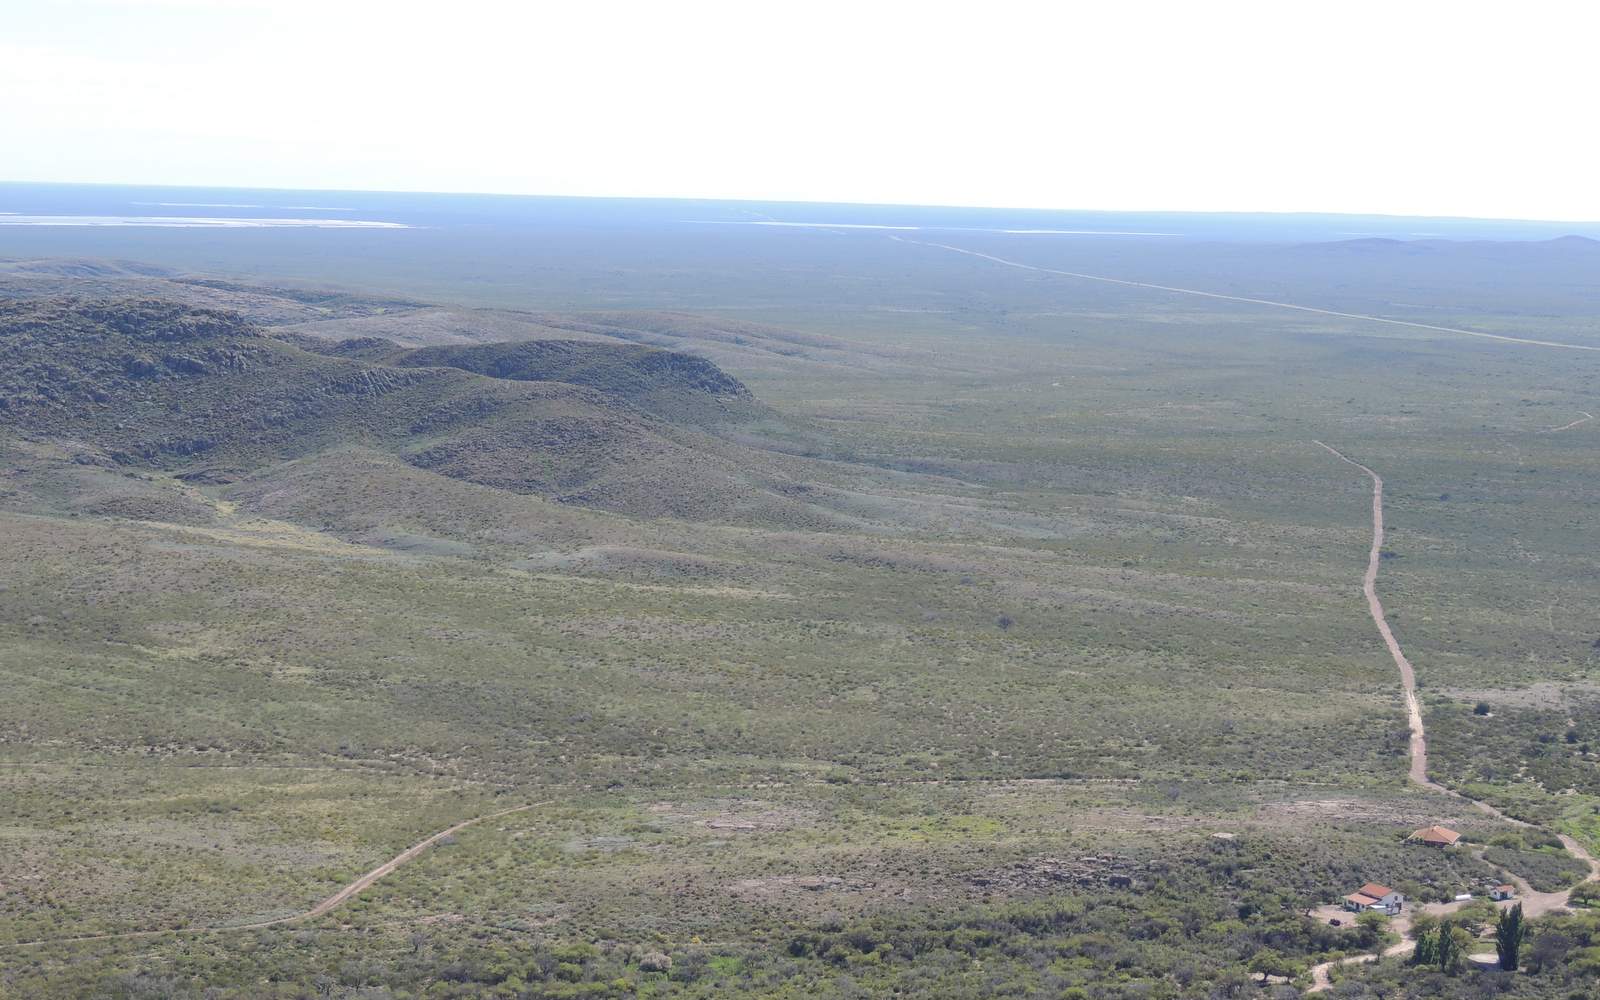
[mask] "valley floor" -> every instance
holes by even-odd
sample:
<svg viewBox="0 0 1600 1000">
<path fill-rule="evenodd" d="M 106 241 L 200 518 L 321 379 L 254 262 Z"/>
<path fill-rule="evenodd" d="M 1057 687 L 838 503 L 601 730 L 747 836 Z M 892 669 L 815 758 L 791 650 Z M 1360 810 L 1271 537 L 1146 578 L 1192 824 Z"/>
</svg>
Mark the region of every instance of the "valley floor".
<svg viewBox="0 0 1600 1000">
<path fill-rule="evenodd" d="M 1245 301 L 1173 304 L 1135 288 L 1080 295 L 1066 279 L 960 258 L 890 303 L 931 312 L 802 314 L 752 302 L 749 321 L 489 314 L 501 335 L 659 338 L 723 365 L 767 410 L 712 432 L 671 424 L 686 408 L 638 417 L 737 487 L 729 507 L 650 516 L 618 507 L 646 490 L 619 473 L 601 502 L 552 497 L 414 463 L 387 423 L 356 422 L 306 454 L 192 469 L 116 461 L 86 420 L 72 435 L 0 434 L 0 677 L 0 996 L 219 996 L 1211 996 L 1248 990 L 1251 973 L 1319 985 L 1339 958 L 1390 948 L 1372 928 L 1318 924 L 1304 913 L 1370 880 L 1396 885 L 1427 907 L 1509 877 L 1537 911 L 1585 898 L 1600 832 L 1600 672 L 1584 593 L 1593 585 L 1593 423 L 1573 421 L 1595 384 L 1587 368 L 1530 345 L 1369 332 L 1336 313 L 1281 318 Z M 210 287 L 274 328 L 359 323 L 418 347 L 471 323 L 413 303 L 309 320 L 295 302 L 239 285 Z M 1547 924 L 1570 944 L 1506 986 L 1517 997 L 1583 989 L 1594 921 L 1583 911 Z M 1472 846 L 1444 853 L 1405 842 L 1409 831 L 1437 823 L 1460 829 Z M 1350 997 L 1390 989 L 1394 962 L 1334 977 Z M 1422 997 L 1475 989 L 1475 972 L 1440 983 L 1418 972 L 1402 985 Z"/>
</svg>

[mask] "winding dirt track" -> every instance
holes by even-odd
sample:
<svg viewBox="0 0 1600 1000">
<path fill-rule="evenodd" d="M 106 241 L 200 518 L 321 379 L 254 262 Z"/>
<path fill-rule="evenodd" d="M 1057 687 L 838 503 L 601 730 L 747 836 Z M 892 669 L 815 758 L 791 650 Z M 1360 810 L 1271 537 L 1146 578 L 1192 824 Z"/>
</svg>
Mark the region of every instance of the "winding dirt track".
<svg viewBox="0 0 1600 1000">
<path fill-rule="evenodd" d="M 1212 299 L 1266 306 L 1316 314 L 1512 343 L 1582 351 L 1600 352 L 1600 346 L 1521 338 L 1369 315 L 1332 310 L 1279 301 L 1143 282 L 1037 266 L 947 244 L 916 240 L 890 235 L 889 239 L 904 243 L 941 249 L 982 259 L 1010 267 L 1079 279 L 1202 297 Z"/>
<path fill-rule="evenodd" d="M 306 911 L 283 917 L 243 924 L 196 928 L 175 928 L 44 939 L 0 945 L 0 949 L 71 943 L 135 939 L 182 935 L 197 935 L 266 929 L 298 923 L 324 916 L 383 878 L 448 837 L 477 824 L 546 805 L 553 800 L 546 800 L 487 814 L 463 821 L 429 836 L 388 861 L 358 878 Z"/>
<path fill-rule="evenodd" d="M 1330 988 L 1332 984 L 1330 970 L 1335 965 L 1365 964 L 1376 961 L 1381 957 L 1391 957 L 1408 954 L 1415 949 L 1415 943 L 1410 937 L 1410 917 L 1397 917 L 1392 928 L 1398 931 L 1403 937 L 1402 941 L 1385 949 L 1380 953 L 1370 953 L 1347 957 L 1336 962 L 1325 962 L 1313 967 L 1311 971 L 1313 983 L 1306 993 L 1318 993 Z"/>
<path fill-rule="evenodd" d="M 1362 587 L 1373 620 L 1400 673 L 1409 720 L 1411 757 L 1409 779 L 1422 788 L 1463 800 L 1485 814 L 1519 827 L 1529 827 L 1529 823 L 1510 817 L 1489 805 L 1431 781 L 1427 776 L 1426 736 L 1415 688 L 1415 673 L 1389 626 L 1376 587 L 1384 536 L 1382 479 L 1371 468 L 1354 461 L 1322 441 L 1313 442 L 1366 474 L 1373 482 L 1373 536 Z M 1330 970 L 1334 965 L 1371 962 L 1383 957 L 1409 954 L 1417 945 L 1410 935 L 1410 916 L 1395 919 L 1391 928 L 1401 934 L 1403 940 L 1378 954 L 1364 954 L 1313 966 L 1310 993 L 1322 992 L 1331 986 Z M 1537 892 L 1522 878 L 1502 868 L 1501 875 L 1518 888 L 1518 898 L 1498 904 L 1503 909 L 1521 903 L 1528 918 L 1539 916 L 1569 905 L 1571 889 L 1558 892 Z M 1557 834 L 1567 852 L 1589 865 L 1588 881 L 1600 880 L 1600 863 L 1569 835 Z M 1449 915 L 1465 903 L 1426 904 L 1419 909 L 1436 916 Z M 1476 856 L 1483 861 L 1481 851 Z"/>
<path fill-rule="evenodd" d="M 1579 419 L 1574 420 L 1566 424 L 1560 426 L 1548 428 L 1547 432 L 1552 433 L 1571 429 L 1596 419 L 1594 415 L 1584 411 L 1578 411 L 1580 415 Z"/>
<path fill-rule="evenodd" d="M 1442 792 L 1450 791 L 1427 778 L 1427 747 L 1423 720 L 1415 690 L 1415 673 L 1388 624 L 1376 587 L 1384 539 L 1383 502 L 1383 481 L 1373 470 L 1350 459 L 1332 447 L 1320 441 L 1314 442 L 1341 460 L 1361 470 L 1373 481 L 1372 511 L 1373 532 L 1367 567 L 1363 579 L 1362 587 L 1371 616 L 1400 673 L 1410 729 L 1410 780 L 1418 785 Z"/>
</svg>

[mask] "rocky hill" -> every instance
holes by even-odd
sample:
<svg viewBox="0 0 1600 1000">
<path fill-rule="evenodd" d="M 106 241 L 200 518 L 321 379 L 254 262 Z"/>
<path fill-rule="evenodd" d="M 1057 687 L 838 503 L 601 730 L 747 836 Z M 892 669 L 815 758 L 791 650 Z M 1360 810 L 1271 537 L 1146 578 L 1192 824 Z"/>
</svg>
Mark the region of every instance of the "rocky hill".
<svg viewBox="0 0 1600 1000">
<path fill-rule="evenodd" d="M 805 490 L 783 472 L 782 461 L 704 433 L 703 425 L 756 412 L 746 387 L 704 360 L 630 345 L 539 343 L 409 351 L 372 340 L 322 347 L 323 354 L 269 334 L 234 313 L 150 299 L 99 301 L 54 299 L 0 302 L 0 432 L 71 447 L 81 463 L 159 470 L 193 482 L 216 484 L 269 475 L 272 465 L 354 447 L 391 453 L 412 466 L 458 480 L 630 514 L 786 524 L 814 523 L 820 515 L 790 497 Z"/>
<path fill-rule="evenodd" d="M 748 388 L 711 362 L 689 354 L 628 344 L 572 340 L 546 340 L 406 349 L 383 338 L 359 338 L 330 343 L 302 337 L 295 341 L 316 352 L 403 368 L 450 368 L 504 380 L 523 382 L 558 382 L 590 388 L 670 420 L 712 424 L 746 418 L 759 411 Z"/>
</svg>

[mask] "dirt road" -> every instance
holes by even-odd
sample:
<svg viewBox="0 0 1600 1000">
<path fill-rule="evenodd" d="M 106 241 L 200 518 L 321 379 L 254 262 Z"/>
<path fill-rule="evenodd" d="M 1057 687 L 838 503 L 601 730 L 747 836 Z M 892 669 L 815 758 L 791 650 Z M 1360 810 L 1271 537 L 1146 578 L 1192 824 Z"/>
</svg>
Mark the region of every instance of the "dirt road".
<svg viewBox="0 0 1600 1000">
<path fill-rule="evenodd" d="M 1373 470 L 1348 458 L 1332 447 L 1320 441 L 1314 442 L 1341 460 L 1361 470 L 1373 481 L 1372 511 L 1373 533 L 1367 566 L 1363 579 L 1362 587 L 1371 616 L 1399 671 L 1407 710 L 1410 733 L 1410 779 L 1416 784 L 1439 791 L 1449 791 L 1427 779 L 1427 753 L 1424 723 L 1415 691 L 1415 673 L 1388 624 L 1376 587 L 1384 539 L 1383 504 L 1383 481 Z"/>
<path fill-rule="evenodd" d="M 199 935 L 237 931 L 259 930 L 298 923 L 324 916 L 378 881 L 447 838 L 477 824 L 550 804 L 549 800 L 520 806 L 466 820 L 431 835 L 360 877 L 309 909 L 289 916 L 243 924 L 196 928 L 174 928 L 43 939 L 0 946 L 0 950 L 52 944 L 137 939 L 181 935 Z"/>
<path fill-rule="evenodd" d="M 1415 673 L 1393 633 L 1376 590 L 1376 585 L 1384 538 L 1383 499 L 1383 481 L 1372 469 L 1350 459 L 1324 442 L 1313 442 L 1342 461 L 1359 469 L 1371 479 L 1373 484 L 1372 514 L 1374 530 L 1362 586 L 1370 614 L 1399 671 L 1409 719 L 1411 758 L 1409 780 L 1426 789 L 1463 800 L 1485 814 L 1510 824 L 1526 828 L 1532 825 L 1507 815 L 1487 803 L 1470 798 L 1427 778 L 1427 754 L 1426 735 L 1415 688 Z M 1600 877 L 1600 864 L 1576 841 L 1565 835 L 1559 835 L 1566 849 L 1589 866 L 1592 878 Z"/>
<path fill-rule="evenodd" d="M 1375 471 L 1318 440 L 1316 444 L 1369 477 L 1373 485 L 1372 504 L 1373 533 L 1362 588 L 1373 621 L 1400 674 L 1410 733 L 1410 781 L 1425 789 L 1464 800 L 1487 815 L 1525 828 L 1528 824 L 1508 816 L 1486 803 L 1469 798 L 1428 779 L 1426 732 L 1416 692 L 1415 671 L 1393 633 L 1376 589 L 1384 539 L 1383 480 Z M 1510 343 L 1580 351 L 1600 351 L 1600 346 L 1514 337 L 1375 316 L 1311 307 L 1292 303 L 1142 282 L 1037 266 L 947 244 L 889 236 L 898 242 L 936 248 L 1023 270 L 1118 285 L 1284 309 Z M 1378 954 L 1357 955 L 1313 967 L 1311 993 L 1328 989 L 1333 965 L 1370 962 L 1382 957 L 1406 954 L 1416 947 L 1410 936 L 1410 916 L 1401 916 L 1391 926 L 1402 935 L 1402 941 Z M 1522 903 L 1526 916 L 1537 916 L 1568 906 L 1571 892 L 1537 893 L 1523 879 L 1501 869 L 1502 875 L 1519 889 L 1519 899 L 1502 903 L 1503 908 Z M 1567 851 L 1590 866 L 1589 882 L 1600 879 L 1600 863 L 1572 838 L 1559 835 Z M 1422 911 L 1444 916 L 1465 904 L 1445 903 L 1422 906 Z M 1548 431 L 1567 431 L 1596 418 L 1581 410 L 1579 419 Z"/>
<path fill-rule="evenodd" d="M 1600 352 L 1600 346 L 1522 338 L 1369 315 L 1332 310 L 1279 301 L 1232 295 L 1037 266 L 947 244 L 916 240 L 890 235 L 889 239 L 904 243 L 941 249 L 974 257 L 1010 267 L 1085 280 L 1242 303 L 1286 309 L 1309 313 L 1505 342 L 1572 350 Z"/>
<path fill-rule="evenodd" d="M 1388 624 L 1376 587 L 1384 540 L 1383 481 L 1372 469 L 1345 456 L 1322 441 L 1313 442 L 1366 475 L 1372 480 L 1372 540 L 1362 586 L 1369 612 L 1399 671 L 1409 720 L 1411 757 L 1409 779 L 1420 787 L 1466 801 L 1485 814 L 1522 828 L 1531 825 L 1509 816 L 1485 802 L 1477 801 L 1428 779 L 1426 735 L 1415 689 L 1415 673 Z M 1569 906 L 1571 890 L 1556 892 L 1537 892 L 1522 878 L 1504 869 L 1498 869 L 1503 878 L 1518 888 L 1518 898 L 1498 903 L 1501 910 L 1521 903 L 1526 917 L 1537 917 Z M 1307 992 L 1321 992 L 1331 986 L 1330 971 L 1334 965 L 1374 962 L 1380 955 L 1367 954 L 1319 964 L 1311 969 L 1313 985 Z M 1415 941 L 1410 938 L 1410 916 L 1399 916 L 1390 927 L 1402 935 L 1402 941 L 1382 951 L 1382 957 L 1406 954 L 1415 949 Z M 1558 834 L 1566 851 L 1589 865 L 1588 881 L 1600 880 L 1600 863 L 1570 836 Z M 1465 903 L 1425 904 L 1420 910 L 1438 916 L 1449 915 Z"/>
<path fill-rule="evenodd" d="M 1330 971 L 1334 965 L 1366 964 L 1376 961 L 1381 957 L 1391 957 L 1408 954 L 1415 949 L 1415 941 L 1410 938 L 1410 918 L 1406 916 L 1398 916 L 1391 924 L 1391 929 L 1402 935 L 1402 941 L 1385 949 L 1381 953 L 1369 953 L 1347 957 L 1338 961 L 1322 963 L 1311 968 L 1312 984 L 1306 993 L 1315 993 L 1324 991 L 1332 986 Z"/>
</svg>

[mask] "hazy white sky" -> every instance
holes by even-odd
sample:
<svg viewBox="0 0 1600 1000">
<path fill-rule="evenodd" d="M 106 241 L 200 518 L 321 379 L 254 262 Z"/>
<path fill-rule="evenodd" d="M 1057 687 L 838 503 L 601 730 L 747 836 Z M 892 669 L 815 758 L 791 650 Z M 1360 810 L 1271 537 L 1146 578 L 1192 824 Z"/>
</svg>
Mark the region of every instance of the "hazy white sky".
<svg viewBox="0 0 1600 1000">
<path fill-rule="evenodd" d="M 1600 4 L 1540 2 L 1121 0 L 1045 3 L 836 0 L 499 3 L 486 0 L 0 0 L 0 180 L 18 180 L 859 201 L 1076 208 L 1370 212 L 1600 220 L 1600 149 L 1594 68 Z"/>
</svg>

